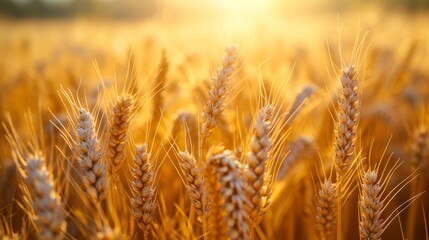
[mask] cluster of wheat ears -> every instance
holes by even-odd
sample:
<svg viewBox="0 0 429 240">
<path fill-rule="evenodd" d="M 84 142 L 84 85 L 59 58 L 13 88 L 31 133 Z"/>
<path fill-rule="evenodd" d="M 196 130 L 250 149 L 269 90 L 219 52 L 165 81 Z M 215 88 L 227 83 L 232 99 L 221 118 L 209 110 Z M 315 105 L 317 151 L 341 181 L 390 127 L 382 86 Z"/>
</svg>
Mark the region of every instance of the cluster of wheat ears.
<svg viewBox="0 0 429 240">
<path fill-rule="evenodd" d="M 40 239 L 122 239 L 126 238 L 161 239 L 268 239 L 270 227 L 261 223 L 267 217 L 266 224 L 276 224 L 274 213 L 280 205 L 295 204 L 282 201 L 280 192 L 286 190 L 278 182 L 293 171 L 292 167 L 298 156 L 311 151 L 314 140 L 305 138 L 298 139 L 293 142 L 287 141 L 290 126 L 314 90 L 311 86 L 304 88 L 286 112 L 279 97 L 266 89 L 260 90 L 256 109 L 249 123 L 249 130 L 236 140 L 224 139 L 225 144 L 210 139 L 217 130 L 225 127 L 224 108 L 239 109 L 226 100 L 232 88 L 237 86 L 235 75 L 240 60 L 238 44 L 227 47 L 211 83 L 204 106 L 200 111 L 201 118 L 184 109 L 176 115 L 168 131 L 160 131 L 165 117 L 161 108 L 168 62 L 164 54 L 156 78 L 157 84 L 149 94 L 136 89 L 135 77 L 121 86 L 115 86 L 113 91 L 104 85 L 99 90 L 99 99 L 94 103 L 89 96 L 80 96 L 65 88 L 57 92 L 65 108 L 65 116 L 56 116 L 50 122 L 56 127 L 52 146 L 46 146 L 44 132 L 39 132 L 35 119 L 28 117 L 30 133 L 25 136 L 15 130 L 11 118 L 4 123 L 14 162 L 20 176 L 19 190 L 24 197 L 17 199 L 26 216 L 23 220 L 21 231 L 15 232 L 6 215 L 2 217 L 1 232 L 3 239 L 23 239 L 29 237 Z M 324 161 L 313 171 L 304 163 L 304 171 L 313 172 L 304 182 L 307 203 L 300 204 L 317 233 L 314 238 L 329 239 L 344 239 L 344 207 L 347 202 L 357 202 L 357 212 L 352 214 L 348 211 L 346 217 L 358 219 L 359 239 L 372 240 L 381 239 L 385 230 L 406 209 L 418 214 L 419 205 L 412 204 L 424 193 L 416 184 L 419 166 L 427 160 L 428 128 L 424 126 L 417 130 L 413 143 L 413 170 L 403 179 L 395 179 L 395 172 L 403 165 L 384 150 L 382 160 L 372 164 L 363 154 L 359 142 L 359 127 L 363 75 L 359 65 L 344 65 L 337 80 L 340 86 L 335 97 L 335 108 L 332 114 L 335 121 L 331 159 Z M 133 137 L 133 127 L 149 102 L 153 106 L 145 142 L 136 144 Z M 176 171 L 166 172 L 180 178 L 184 187 L 180 197 L 170 198 L 168 192 L 176 191 L 174 183 L 168 188 L 168 180 L 161 173 L 167 163 Z M 394 199 L 402 190 L 413 189 L 399 204 Z M 173 205 L 176 218 L 169 217 L 166 207 Z M 159 188 L 160 182 L 167 182 L 167 187 Z M 274 199 L 277 203 L 274 210 L 270 212 Z M 289 194 L 303 194 L 292 190 Z M 393 178 L 396 185 L 392 187 Z"/>
</svg>

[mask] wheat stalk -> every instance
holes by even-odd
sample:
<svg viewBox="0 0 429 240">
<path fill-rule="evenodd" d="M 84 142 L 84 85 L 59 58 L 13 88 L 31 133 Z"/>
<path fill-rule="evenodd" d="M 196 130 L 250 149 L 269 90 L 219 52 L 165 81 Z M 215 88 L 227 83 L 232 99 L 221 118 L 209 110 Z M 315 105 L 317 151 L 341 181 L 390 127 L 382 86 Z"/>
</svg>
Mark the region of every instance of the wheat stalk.
<svg viewBox="0 0 429 240">
<path fill-rule="evenodd" d="M 245 158 L 247 164 L 247 168 L 245 174 L 245 192 L 250 204 L 247 208 L 248 213 L 254 224 L 258 224 L 261 220 L 266 207 L 264 203 L 268 203 L 271 191 L 266 184 L 267 176 L 266 166 L 270 156 L 269 156 L 272 143 L 269 137 L 269 133 L 271 126 L 271 119 L 273 110 L 271 106 L 268 104 L 261 108 L 254 125 L 253 134 L 250 144 L 250 149 Z"/>
<path fill-rule="evenodd" d="M 313 152 L 316 152 L 316 145 L 313 139 L 306 136 L 302 136 L 292 141 L 285 149 L 290 150 L 290 151 L 284 159 L 281 167 L 278 174 L 277 178 L 278 180 L 283 179 L 286 175 L 291 169 L 294 164 L 299 160 L 303 158 L 303 154 L 304 156 L 305 157 Z"/>
<path fill-rule="evenodd" d="M 359 103 L 358 82 L 355 78 L 356 74 L 354 66 L 350 66 L 344 70 L 341 79 L 342 91 L 339 97 L 338 104 L 337 118 L 338 120 L 335 133 L 334 154 L 334 160 L 338 183 L 341 179 L 342 175 L 346 172 L 348 167 L 353 159 L 354 149 L 355 151 L 356 132 L 358 123 L 359 111 Z"/>
<path fill-rule="evenodd" d="M 316 222 L 317 226 L 316 226 L 320 233 L 323 239 L 327 239 L 327 237 L 331 234 L 333 229 L 335 225 L 336 211 L 336 205 L 337 193 L 336 189 L 334 185 L 330 179 L 326 179 L 321 185 L 321 187 L 316 197 Z"/>
<path fill-rule="evenodd" d="M 227 46 L 225 54 L 222 58 L 222 67 L 219 68 L 215 77 L 212 78 L 212 84 L 211 88 L 208 93 L 208 99 L 203 109 L 202 118 L 203 116 L 203 122 L 200 134 L 201 134 L 201 145 L 203 145 L 214 129 L 218 124 L 220 115 L 222 115 L 224 108 L 224 102 L 227 91 L 227 86 L 231 79 L 234 72 L 234 66 L 236 63 L 237 58 L 238 46 L 236 45 L 232 45 L 228 47 Z"/>
<path fill-rule="evenodd" d="M 211 239 L 219 240 L 227 238 L 226 227 L 224 221 L 226 214 L 224 207 L 223 209 L 224 202 L 224 198 L 220 192 L 221 188 L 221 185 L 217 177 L 216 167 L 206 164 L 204 171 L 204 177 L 208 198 L 210 202 L 210 205 L 208 217 L 208 226 L 210 230 L 210 235 Z M 221 146 L 212 146 L 209 150 L 206 157 L 206 163 L 207 163 L 216 156 L 223 153 L 225 147 Z"/>
<path fill-rule="evenodd" d="M 169 63 L 165 53 L 165 51 L 162 51 L 157 75 L 155 80 L 153 101 L 153 120 L 155 124 L 158 122 L 161 117 L 163 111 L 164 101 L 164 97 L 163 91 L 165 87 L 166 81 L 166 76 L 168 72 L 169 67 Z"/>
<path fill-rule="evenodd" d="M 134 103 L 134 98 L 129 95 L 125 95 L 118 98 L 115 105 L 113 109 L 113 113 L 111 121 L 109 130 L 109 134 L 107 154 L 108 163 L 110 164 L 110 172 L 114 179 L 118 179 L 116 175 L 122 164 L 125 158 L 125 151 L 126 145 L 128 141 L 128 131 L 130 124 Z"/>
<path fill-rule="evenodd" d="M 298 93 L 288 111 L 288 113 L 285 117 L 282 124 L 287 126 L 291 124 L 297 116 L 298 116 L 301 109 L 304 105 L 307 99 L 311 97 L 316 91 L 316 87 L 312 85 L 307 85 Z"/>
<path fill-rule="evenodd" d="M 149 238 L 148 237 L 148 233 L 152 224 L 154 218 L 154 214 L 156 209 L 156 203 L 155 194 L 156 190 L 154 185 L 154 181 L 155 173 L 153 169 L 152 165 L 149 160 L 150 155 L 147 151 L 147 145 L 145 144 L 139 147 L 136 147 L 136 151 L 134 160 L 134 164 L 132 170 L 133 179 L 131 182 L 133 193 L 133 197 L 129 200 L 131 200 L 132 209 L 132 213 L 137 221 L 139 227 L 143 230 L 145 239 Z"/>
<path fill-rule="evenodd" d="M 358 82 L 356 79 L 356 72 L 354 66 L 349 66 L 348 68 L 343 70 L 341 78 L 342 91 L 338 99 L 337 124 L 336 124 L 334 148 L 334 162 L 336 171 L 337 203 L 337 238 L 341 240 L 341 215 L 342 201 L 341 197 L 343 196 L 342 189 L 342 178 L 350 165 L 354 157 L 356 136 L 356 132 L 358 123 L 359 111 L 359 103 Z"/>
<path fill-rule="evenodd" d="M 91 115 L 87 110 L 81 108 L 79 111 L 79 119 L 77 127 L 78 143 L 78 160 L 80 165 L 83 170 L 83 180 L 86 190 L 87 195 L 92 203 L 99 204 L 106 197 L 107 179 L 107 170 L 106 165 L 102 158 L 102 153 L 98 146 L 99 142 L 94 129 L 95 125 Z"/>
<path fill-rule="evenodd" d="M 427 127 L 421 127 L 415 131 L 411 147 L 412 155 L 411 161 L 412 169 L 413 171 L 417 169 L 417 168 L 424 169 L 428 163 L 429 157 L 429 128 Z"/>
<path fill-rule="evenodd" d="M 390 213 L 385 219 L 381 219 L 381 215 L 387 208 L 390 203 L 392 203 L 394 197 L 409 184 L 416 181 L 417 176 L 415 171 L 404 179 L 395 183 L 394 187 L 389 191 L 387 191 L 388 186 L 394 176 L 395 171 L 401 166 L 401 162 L 397 161 L 387 170 L 386 171 L 387 163 L 383 170 L 379 170 L 379 165 L 375 165 L 374 170 L 371 168 L 360 174 L 359 184 L 360 190 L 360 195 L 358 204 L 359 212 L 359 221 L 360 235 L 361 239 L 370 240 L 380 240 L 383 233 L 393 220 L 397 219 L 400 213 L 402 212 L 424 193 L 423 192 L 413 195 L 403 202 Z M 388 159 L 389 162 L 391 156 Z"/>
<path fill-rule="evenodd" d="M 208 159 L 207 166 L 211 173 L 216 175 L 218 181 L 220 186 L 219 190 L 222 195 L 223 201 L 223 208 L 225 212 L 225 216 L 223 220 L 226 224 L 226 230 L 229 238 L 233 240 L 238 239 L 249 239 L 249 228 L 246 221 L 248 217 L 245 207 L 247 199 L 246 198 L 244 188 L 244 182 L 241 176 L 241 170 L 238 161 L 233 152 L 227 150 L 212 156 Z"/>
<path fill-rule="evenodd" d="M 186 152 L 179 152 L 179 163 L 181 168 L 185 175 L 184 179 L 186 184 L 187 190 L 192 202 L 192 204 L 198 215 L 203 222 L 204 223 L 208 213 L 207 193 L 204 184 L 204 179 L 200 169 L 197 166 L 195 158 L 190 154 Z"/>
<path fill-rule="evenodd" d="M 28 213 L 37 230 L 36 239 L 59 240 L 57 239 L 64 239 L 67 226 L 66 218 L 67 214 L 64 208 L 64 204 L 59 193 L 57 187 L 61 184 L 58 178 L 54 180 L 54 177 L 47 165 L 46 160 L 39 142 L 44 142 L 43 135 L 41 136 L 36 134 L 36 125 L 29 113 L 26 117 L 29 133 L 29 138 L 24 141 L 20 137 L 17 132 L 9 115 L 6 116 L 8 121 L 9 126 L 3 123 L 4 128 L 6 132 L 6 138 L 11 147 L 11 153 L 19 174 L 22 178 L 24 184 L 19 185 L 24 196 L 24 204 L 20 206 Z M 24 219 L 20 237 L 26 238 L 28 230 L 26 219 Z M 1 221 L 5 219 L 0 219 L 0 225 L 2 225 Z M 51 156 L 55 153 L 50 152 Z"/>
<path fill-rule="evenodd" d="M 411 155 L 410 166 L 412 171 L 420 170 L 420 171 L 424 172 L 429 160 L 429 128 L 425 126 L 421 126 L 416 130 L 414 131 L 414 135 L 411 144 Z M 409 208 L 407 219 L 407 223 L 406 236 L 410 239 L 414 239 L 414 231 L 418 206 L 419 205 L 414 204 Z M 424 184 L 424 178 L 420 182 L 414 181 L 411 184 L 410 189 L 410 195 L 413 196 L 417 194 L 422 190 L 422 184 Z"/>
<path fill-rule="evenodd" d="M 27 197 L 33 211 L 32 219 L 33 219 L 38 229 L 37 235 L 38 239 L 62 239 L 65 237 L 61 234 L 66 231 L 66 214 L 63 208 L 63 204 L 60 195 L 55 191 L 55 187 L 52 175 L 47 170 L 44 158 L 40 152 L 34 155 L 30 155 L 25 158 L 25 164 L 21 173 L 27 186 L 28 193 L 26 190 Z"/>
<path fill-rule="evenodd" d="M 382 188 L 378 182 L 377 176 L 377 172 L 373 170 L 367 170 L 361 177 L 361 186 L 362 190 L 359 199 L 359 208 L 360 218 L 359 223 L 360 235 L 361 239 L 370 240 L 377 240 L 381 239 L 381 235 L 383 228 L 383 222 L 381 216 L 383 206 L 383 202 L 380 195 Z"/>
<path fill-rule="evenodd" d="M 198 122 L 194 115 L 190 112 L 186 111 L 180 111 L 175 114 L 173 121 L 173 125 L 171 130 L 171 134 L 172 140 L 179 144 L 179 139 L 185 139 L 185 146 L 188 140 L 191 144 L 192 153 L 193 152 L 197 153 L 198 151 L 198 137 Z M 184 135 L 179 135 L 182 133 Z M 183 138 L 178 137 L 182 136 Z"/>
</svg>

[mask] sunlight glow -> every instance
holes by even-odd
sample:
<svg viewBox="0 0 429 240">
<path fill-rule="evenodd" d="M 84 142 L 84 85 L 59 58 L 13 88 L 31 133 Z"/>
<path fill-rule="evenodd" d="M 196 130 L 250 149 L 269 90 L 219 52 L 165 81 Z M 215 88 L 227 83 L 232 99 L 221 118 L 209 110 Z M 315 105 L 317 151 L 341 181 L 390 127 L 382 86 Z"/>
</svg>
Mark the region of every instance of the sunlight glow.
<svg viewBox="0 0 429 240">
<path fill-rule="evenodd" d="M 270 1 L 268 0 L 213 0 L 213 2 L 223 8 L 230 8 L 234 10 L 251 11 L 256 11 L 264 9 L 269 5 Z"/>
</svg>

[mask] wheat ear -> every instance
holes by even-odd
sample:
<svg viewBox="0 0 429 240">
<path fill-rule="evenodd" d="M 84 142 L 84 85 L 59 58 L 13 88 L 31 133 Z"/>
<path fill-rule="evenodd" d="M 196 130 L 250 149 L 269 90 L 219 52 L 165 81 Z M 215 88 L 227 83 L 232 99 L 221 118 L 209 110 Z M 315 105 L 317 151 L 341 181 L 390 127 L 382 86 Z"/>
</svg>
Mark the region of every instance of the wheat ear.
<svg viewBox="0 0 429 240">
<path fill-rule="evenodd" d="M 235 240 L 238 239 L 249 239 L 249 228 L 246 221 L 248 217 L 245 207 L 247 201 L 244 190 L 244 182 L 241 178 L 241 169 L 237 159 L 232 151 L 225 151 L 221 153 L 210 157 L 207 163 L 207 167 L 212 174 L 216 175 L 220 186 L 219 190 L 222 195 L 223 201 L 223 208 L 225 212 L 225 216 L 223 220 L 226 222 L 226 228 L 229 239 Z"/>
<path fill-rule="evenodd" d="M 272 143 L 269 137 L 269 133 L 271 126 L 271 119 L 273 110 L 271 106 L 267 104 L 260 111 L 254 125 L 253 134 L 250 144 L 250 149 L 245 158 L 247 164 L 247 168 L 245 174 L 245 178 L 246 182 L 245 187 L 245 192 L 250 205 L 246 207 L 250 218 L 256 224 L 260 223 L 266 207 L 265 204 L 269 202 L 269 196 L 271 191 L 266 184 L 267 176 L 266 166 L 270 156 L 269 155 Z"/>
<path fill-rule="evenodd" d="M 216 76 L 212 78 L 212 84 L 211 88 L 208 93 L 208 99 L 203 109 L 202 118 L 203 116 L 203 122 L 201 130 L 201 144 L 203 144 L 210 135 L 219 122 L 219 116 L 223 113 L 224 107 L 224 102 L 227 91 L 227 86 L 230 81 L 235 69 L 234 68 L 237 59 L 238 45 L 232 45 L 228 47 L 227 46 L 225 54 L 222 58 L 222 65 L 217 71 Z"/>
<path fill-rule="evenodd" d="M 195 158 L 190 154 L 186 152 L 179 152 L 179 161 L 180 167 L 185 175 L 185 178 L 184 178 L 188 193 L 190 197 L 193 206 L 199 217 L 204 223 L 207 216 L 208 211 L 207 206 L 208 206 L 207 201 L 207 193 L 204 184 L 204 179 L 200 169 L 198 167 Z"/>
<path fill-rule="evenodd" d="M 106 197 L 107 179 L 107 168 L 105 163 L 102 158 L 102 153 L 99 147 L 99 141 L 96 135 L 94 123 L 92 116 L 87 110 L 81 108 L 79 111 L 79 119 L 77 129 L 78 141 L 78 160 L 80 165 L 83 170 L 83 181 L 85 185 L 87 195 L 92 203 L 98 204 Z"/>
<path fill-rule="evenodd" d="M 65 238 L 62 234 L 66 229 L 66 214 L 63 208 L 63 204 L 60 195 L 55 191 L 55 187 L 52 175 L 47 170 L 44 158 L 40 153 L 27 156 L 26 159 L 22 174 L 28 189 L 27 196 L 33 210 L 33 215 L 32 217 L 38 229 L 37 238 L 40 239 L 54 239 L 56 240 Z"/>
<path fill-rule="evenodd" d="M 284 119 L 283 124 L 287 126 L 291 124 L 297 116 L 298 116 L 301 109 L 304 105 L 306 101 L 309 98 L 316 92 L 316 87 L 312 85 L 307 85 L 298 93 L 288 111 L 288 113 Z"/>
<path fill-rule="evenodd" d="M 336 206 L 337 192 L 335 187 L 331 180 L 327 179 L 322 184 L 316 198 L 316 219 L 317 227 L 323 239 L 327 239 L 327 237 L 331 234 L 333 229 L 335 225 L 336 213 Z"/>
<path fill-rule="evenodd" d="M 424 126 L 416 130 L 414 134 L 414 138 L 413 139 L 411 148 L 412 154 L 411 162 L 412 168 L 413 171 L 417 169 L 417 168 L 424 169 L 428 163 L 429 157 L 429 128 Z"/>
<path fill-rule="evenodd" d="M 198 130 L 198 122 L 194 114 L 190 112 L 181 110 L 177 112 L 174 117 L 173 122 L 173 126 L 171 130 L 171 136 L 174 141 L 179 145 L 180 139 L 185 139 L 183 140 L 188 141 L 193 144 L 191 144 L 191 152 L 198 152 L 198 144 L 193 143 L 198 143 L 198 139 L 199 135 Z M 200 156 L 196 156 L 197 158 Z M 178 137 L 181 136 L 182 138 Z"/>
<path fill-rule="evenodd" d="M 355 147 L 357 124 L 358 126 L 359 108 L 359 103 L 358 82 L 356 79 L 356 74 L 354 66 L 350 66 L 344 70 L 341 79 L 342 91 L 339 97 L 338 104 L 337 118 L 338 120 L 335 133 L 334 154 L 334 160 L 337 177 L 337 182 L 341 180 L 342 175 L 346 172 L 348 167 L 352 162 Z"/>
<path fill-rule="evenodd" d="M 132 170 L 133 179 L 131 182 L 133 193 L 133 197 L 129 200 L 131 200 L 132 209 L 132 213 L 137 221 L 139 227 L 143 230 L 145 239 L 149 238 L 148 237 L 148 233 L 152 224 L 154 218 L 154 214 L 156 209 L 156 202 L 155 195 L 156 189 L 154 185 L 154 181 L 155 173 L 153 169 L 152 165 L 149 160 L 150 155 L 147 151 L 147 145 L 145 144 L 139 147 L 136 147 L 136 151 L 134 160 L 134 164 L 131 170 Z"/>
<path fill-rule="evenodd" d="M 338 100 L 337 123 L 335 132 L 334 153 L 334 162 L 336 171 L 337 203 L 337 238 L 341 240 L 341 212 L 342 202 L 341 198 L 343 194 L 341 189 L 342 185 L 342 178 L 352 162 L 354 157 L 356 136 L 359 114 L 359 103 L 358 82 L 356 78 L 356 72 L 354 66 L 349 66 L 348 68 L 343 70 L 341 78 L 342 91 Z"/>
<path fill-rule="evenodd" d="M 302 136 L 292 141 L 286 148 L 286 150 L 290 150 L 290 151 L 284 159 L 278 174 L 277 178 L 278 180 L 283 179 L 295 164 L 297 161 L 308 156 L 310 154 L 314 152 L 316 152 L 316 145 L 313 139 L 305 136 Z"/>
<path fill-rule="evenodd" d="M 155 80 L 153 102 L 153 120 L 156 124 L 157 123 L 161 117 L 163 111 L 164 101 L 164 97 L 165 97 L 163 93 L 166 83 L 166 78 L 168 71 L 169 67 L 169 63 L 165 53 L 165 51 L 162 51 L 157 75 Z"/>
<path fill-rule="evenodd" d="M 378 165 L 374 170 L 371 168 L 360 174 L 359 184 L 360 190 L 360 195 L 358 204 L 359 210 L 359 220 L 360 238 L 366 240 L 380 240 L 383 233 L 393 220 L 395 220 L 399 215 L 402 212 L 424 193 L 422 192 L 412 196 L 407 200 L 403 202 L 390 213 L 385 219 L 381 219 L 381 214 L 387 209 L 388 205 L 392 202 L 394 197 L 410 183 L 416 181 L 415 171 L 404 179 L 396 183 L 396 185 L 389 191 L 387 191 L 388 186 L 391 181 L 395 171 L 401 166 L 401 162 L 398 161 L 391 166 L 387 172 L 385 167 L 381 172 Z"/>
<path fill-rule="evenodd" d="M 210 239 L 220 240 L 227 238 L 226 231 L 226 227 L 224 221 L 226 215 L 225 210 L 223 207 L 224 201 L 222 194 L 220 193 L 221 185 L 217 178 L 216 168 L 210 165 L 205 164 L 204 177 L 208 198 L 210 202 L 210 206 L 209 211 L 207 222 L 210 232 Z M 212 146 L 209 150 L 206 157 L 206 162 L 208 162 L 217 155 L 222 153 L 224 150 L 223 146 Z"/>
<path fill-rule="evenodd" d="M 414 135 L 411 144 L 411 154 L 412 154 L 410 163 L 411 171 L 415 171 L 418 169 L 421 171 L 425 171 L 429 158 L 429 128 L 425 126 L 421 126 L 416 130 L 414 131 Z M 414 233 L 416 217 L 418 209 L 418 205 L 415 204 L 410 206 L 407 217 L 407 221 L 406 236 L 410 239 L 414 239 Z M 418 192 L 422 190 L 421 184 L 424 184 L 424 180 L 421 182 L 415 181 L 411 182 L 410 191 L 411 196 L 418 194 Z"/>
<path fill-rule="evenodd" d="M 361 193 L 359 199 L 359 210 L 360 218 L 359 222 L 360 234 L 361 239 L 370 240 L 379 240 L 383 229 L 383 223 L 380 217 L 382 212 L 383 206 L 383 202 L 380 195 L 382 188 L 378 182 L 377 176 L 377 172 L 372 170 L 367 170 L 361 178 Z"/>
<path fill-rule="evenodd" d="M 134 100 L 133 96 L 128 95 L 118 97 L 115 105 L 113 109 L 113 113 L 111 121 L 109 130 L 108 149 L 107 158 L 108 156 L 108 162 L 110 165 L 110 172 L 114 179 L 117 178 L 116 174 L 120 168 L 125 158 L 125 150 L 127 142 L 128 135 L 128 131 L 130 124 L 132 111 L 133 111 Z"/>
</svg>

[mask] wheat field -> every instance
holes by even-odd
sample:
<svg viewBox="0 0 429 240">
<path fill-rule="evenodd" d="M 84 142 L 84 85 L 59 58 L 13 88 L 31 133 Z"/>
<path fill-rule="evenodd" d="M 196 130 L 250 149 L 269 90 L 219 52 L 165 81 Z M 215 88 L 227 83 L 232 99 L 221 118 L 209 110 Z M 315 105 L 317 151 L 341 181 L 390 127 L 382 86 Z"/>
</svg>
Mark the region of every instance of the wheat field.
<svg viewBox="0 0 429 240">
<path fill-rule="evenodd" d="M 429 15 L 424 10 L 415 12 L 374 6 L 334 10 L 321 7 L 298 7 L 284 12 L 255 0 L 249 2 L 195 5 L 178 1 L 171 5 L 166 4 L 149 18 L 126 20 L 79 17 L 68 19 L 20 19 L 0 18 L 0 136 L 0 239 L 338 239 L 429 239 L 428 211 L 429 169 Z"/>
</svg>

